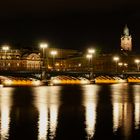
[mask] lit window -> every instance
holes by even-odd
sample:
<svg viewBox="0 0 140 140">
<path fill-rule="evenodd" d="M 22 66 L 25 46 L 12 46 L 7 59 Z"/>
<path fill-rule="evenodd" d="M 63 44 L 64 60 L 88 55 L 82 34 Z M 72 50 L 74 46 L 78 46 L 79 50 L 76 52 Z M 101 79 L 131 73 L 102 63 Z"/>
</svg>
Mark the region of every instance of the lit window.
<svg viewBox="0 0 140 140">
<path fill-rule="evenodd" d="M 11 59 L 11 56 L 7 56 L 7 59 Z"/>
<path fill-rule="evenodd" d="M 6 59 L 6 56 L 2 56 L 2 59 Z"/>
<path fill-rule="evenodd" d="M 16 56 L 17 59 L 19 59 L 19 56 Z"/>
</svg>

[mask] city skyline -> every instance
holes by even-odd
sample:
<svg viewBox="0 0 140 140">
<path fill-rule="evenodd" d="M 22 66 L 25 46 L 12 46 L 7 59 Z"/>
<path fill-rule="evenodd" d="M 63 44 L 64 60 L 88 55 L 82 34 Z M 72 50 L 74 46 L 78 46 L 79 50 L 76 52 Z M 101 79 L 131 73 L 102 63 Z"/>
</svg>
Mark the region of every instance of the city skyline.
<svg viewBox="0 0 140 140">
<path fill-rule="evenodd" d="M 0 3 L 2 7 L 0 10 L 0 43 L 1 45 L 6 43 L 18 49 L 21 48 L 32 48 L 37 49 L 38 45 L 38 42 L 43 41 L 41 40 L 48 42 L 51 47 L 61 48 L 68 49 L 85 50 L 89 47 L 92 46 L 106 52 L 115 52 L 121 50 L 121 37 L 123 34 L 123 29 L 126 23 L 129 29 L 132 36 L 132 51 L 136 52 L 140 52 L 139 45 L 140 47 L 140 38 L 139 40 L 140 33 L 139 22 L 140 24 L 140 19 L 138 7 L 139 3 L 134 0 L 133 2 L 121 1 L 113 2 L 109 0 L 105 2 L 103 1 L 90 1 L 86 2 L 82 1 L 76 1 L 66 2 L 62 0 L 55 0 L 52 2 L 50 1 L 34 2 L 30 0 L 30 2 L 23 1 L 19 2 L 15 0 L 11 3 L 6 3 L 2 2 Z M 9 7 L 5 10 L 3 9 L 7 6 Z"/>
</svg>

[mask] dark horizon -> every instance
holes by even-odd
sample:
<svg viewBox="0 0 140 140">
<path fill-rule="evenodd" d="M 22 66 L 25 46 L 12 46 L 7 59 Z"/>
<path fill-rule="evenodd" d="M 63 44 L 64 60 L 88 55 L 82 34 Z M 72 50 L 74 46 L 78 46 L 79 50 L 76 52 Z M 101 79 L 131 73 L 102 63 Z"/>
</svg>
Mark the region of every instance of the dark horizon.
<svg viewBox="0 0 140 140">
<path fill-rule="evenodd" d="M 135 52 L 140 52 L 139 45 L 140 47 L 140 40 L 139 38 L 140 34 L 140 30 L 139 26 L 140 22 L 140 9 L 138 11 L 139 3 L 134 1 L 133 2 L 121 1 L 113 2 L 109 0 L 106 2 L 101 2 L 100 0 L 95 2 L 91 1 L 86 2 L 80 1 L 74 2 L 73 0 L 70 2 L 66 2 L 62 0 L 57 0 L 45 2 L 46 1 L 38 2 L 34 2 L 30 0 L 30 2 L 26 2 L 21 1 L 21 3 L 15 0 L 5 11 L 3 6 L 0 10 L 0 45 L 7 43 L 13 48 L 31 48 L 38 49 L 38 44 L 40 41 L 44 41 L 48 42 L 50 47 L 62 48 L 67 49 L 85 50 L 89 47 L 92 46 L 105 52 L 115 52 L 120 50 L 120 40 L 125 24 L 127 24 L 129 29 L 132 36 L 132 44 L 133 42 L 132 51 Z M 1 2 L 1 6 L 2 5 L 8 6 L 8 4 Z"/>
</svg>

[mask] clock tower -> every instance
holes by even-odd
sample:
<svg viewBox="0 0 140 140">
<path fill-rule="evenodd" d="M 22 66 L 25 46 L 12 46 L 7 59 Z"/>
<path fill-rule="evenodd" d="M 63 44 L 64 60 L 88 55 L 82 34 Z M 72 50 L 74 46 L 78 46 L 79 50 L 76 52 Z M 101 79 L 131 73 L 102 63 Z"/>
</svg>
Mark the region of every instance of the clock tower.
<svg viewBox="0 0 140 140">
<path fill-rule="evenodd" d="M 132 51 L 132 38 L 130 34 L 129 35 L 129 30 L 126 24 L 123 31 L 123 34 L 121 38 L 121 50 L 124 52 L 128 52 Z"/>
</svg>

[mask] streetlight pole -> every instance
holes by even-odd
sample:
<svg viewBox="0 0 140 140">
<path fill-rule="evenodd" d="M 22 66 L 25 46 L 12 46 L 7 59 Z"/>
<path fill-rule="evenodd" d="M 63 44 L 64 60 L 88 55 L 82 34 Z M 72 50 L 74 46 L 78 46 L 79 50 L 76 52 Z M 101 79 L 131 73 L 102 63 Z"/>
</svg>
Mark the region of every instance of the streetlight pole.
<svg viewBox="0 0 140 140">
<path fill-rule="evenodd" d="M 42 61 L 41 66 L 41 80 L 44 80 L 45 78 L 45 73 L 46 71 L 45 66 L 45 62 L 46 54 L 45 50 L 48 46 L 48 44 L 44 43 L 40 43 L 40 45 L 39 45 L 42 50 L 41 61 Z"/>
<path fill-rule="evenodd" d="M 116 74 L 118 70 L 118 65 L 119 57 L 114 57 L 113 59 L 116 63 Z"/>
<path fill-rule="evenodd" d="M 4 65 L 6 70 L 6 65 L 7 53 L 8 49 L 9 51 L 9 46 L 8 45 L 4 45 L 3 47 L 2 45 L 2 49 L 5 53 L 5 60 Z"/>
<path fill-rule="evenodd" d="M 57 55 L 57 51 L 53 50 L 52 52 L 51 50 L 51 54 L 53 58 L 52 67 L 53 65 L 53 70 L 55 70 L 55 56 Z"/>
<path fill-rule="evenodd" d="M 92 54 L 87 54 L 86 57 L 89 61 L 89 67 L 88 68 L 90 72 L 90 66 L 91 64 L 90 63 L 92 58 Z"/>
<path fill-rule="evenodd" d="M 137 71 L 139 71 L 139 66 L 140 60 L 139 59 L 135 59 L 135 63 L 137 64 Z"/>
<path fill-rule="evenodd" d="M 93 73 L 93 54 L 95 54 L 95 49 L 91 48 L 89 50 L 88 48 L 88 53 L 92 55 L 91 59 L 92 71 Z"/>
</svg>

